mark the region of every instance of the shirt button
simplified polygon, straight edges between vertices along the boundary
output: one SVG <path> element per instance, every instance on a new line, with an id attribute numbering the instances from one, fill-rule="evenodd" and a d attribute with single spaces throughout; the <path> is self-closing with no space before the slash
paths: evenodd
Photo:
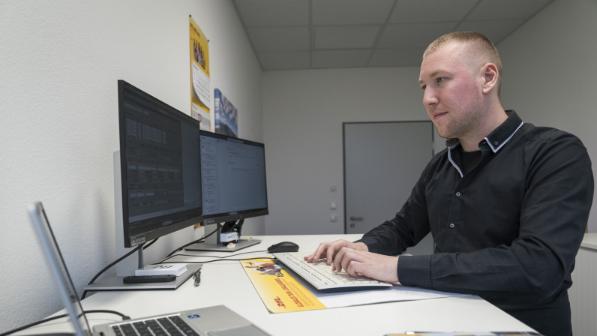
<path id="1" fill-rule="evenodd" d="M 460 197 L 462 195 L 461 192 L 456 192 L 455 196 L 456 194 L 456 197 Z"/>
<path id="2" fill-rule="evenodd" d="M 494 141 L 493 144 L 497 146 L 499 143 L 498 141 Z"/>
<path id="3" fill-rule="evenodd" d="M 449 226 L 451 229 L 455 228 L 455 224 L 454 223 L 450 223 Z"/>

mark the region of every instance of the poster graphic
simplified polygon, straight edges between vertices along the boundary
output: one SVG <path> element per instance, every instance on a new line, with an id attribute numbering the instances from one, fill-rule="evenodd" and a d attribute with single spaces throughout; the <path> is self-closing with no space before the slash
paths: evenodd
<path id="1" fill-rule="evenodd" d="M 238 137 L 238 128 L 237 115 L 238 115 L 236 107 L 225 97 L 219 89 L 214 89 L 214 100 L 215 122 L 215 132 L 221 134 Z"/>
<path id="2" fill-rule="evenodd" d="M 191 115 L 200 121 L 200 128 L 206 130 L 211 130 L 211 114 L 209 109 L 210 99 L 210 91 L 209 54 L 208 40 L 194 21 L 190 15 L 189 18 L 190 54 L 190 79 L 191 101 Z"/>
<path id="3" fill-rule="evenodd" d="M 270 312 L 275 313 L 294 312 L 311 310 L 324 309 L 325 307 L 312 292 L 306 288 L 284 269 L 270 259 L 241 260 L 241 264 L 249 277 L 266 307 Z"/>

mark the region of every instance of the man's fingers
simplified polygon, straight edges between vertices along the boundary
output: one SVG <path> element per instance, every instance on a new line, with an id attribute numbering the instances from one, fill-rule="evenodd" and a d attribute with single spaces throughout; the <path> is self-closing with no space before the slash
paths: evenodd
<path id="1" fill-rule="evenodd" d="M 353 249 L 349 249 L 346 253 L 344 259 L 342 263 L 342 268 L 346 271 L 348 272 L 348 268 L 349 270 L 351 264 L 356 263 L 357 263 L 361 264 L 366 263 L 366 257 L 367 255 L 361 251 Z M 355 275 L 350 273 L 349 273 L 351 275 Z"/>
<path id="2" fill-rule="evenodd" d="M 361 263 L 355 260 L 351 260 L 345 269 L 346 273 L 352 276 L 359 276 L 361 275 L 359 271 Z"/>
<path id="3" fill-rule="evenodd" d="M 341 268 L 341 264 L 339 262 L 340 258 L 336 264 L 334 261 L 337 257 L 337 253 L 338 253 L 345 247 L 350 246 L 353 244 L 345 240 L 340 239 L 332 242 L 327 242 L 321 243 L 315 251 L 315 252 L 311 254 L 304 257 L 307 262 L 318 262 L 325 258 L 327 264 L 337 268 Z"/>
<path id="4" fill-rule="evenodd" d="M 342 268 L 341 263 L 344 257 L 345 252 L 346 248 L 342 246 L 333 258 L 332 263 L 332 270 L 335 271 L 341 271 Z"/>
<path id="5" fill-rule="evenodd" d="M 335 258 L 337 258 L 337 254 L 339 249 L 341 250 L 343 243 L 342 241 L 336 241 L 331 244 L 327 251 L 326 258 L 326 262 L 329 266 L 330 265 L 332 264 Z"/>
<path id="6" fill-rule="evenodd" d="M 337 270 L 339 271 L 344 270 L 346 271 L 350 262 L 354 259 L 354 253 L 355 251 L 351 249 L 345 248 L 344 251 L 343 259 L 340 262 L 341 267 Z"/>
<path id="7" fill-rule="evenodd" d="M 320 244 L 316 251 L 312 256 L 312 261 L 319 259 L 320 259 L 321 255 L 325 252 L 327 248 L 327 244 L 325 243 L 321 243 L 323 244 Z"/>
<path id="8" fill-rule="evenodd" d="M 314 262 L 322 258 L 320 257 L 327 251 L 329 244 L 327 243 L 320 243 L 318 247 L 314 253 L 307 257 L 308 258 L 307 261 L 312 262 Z"/>

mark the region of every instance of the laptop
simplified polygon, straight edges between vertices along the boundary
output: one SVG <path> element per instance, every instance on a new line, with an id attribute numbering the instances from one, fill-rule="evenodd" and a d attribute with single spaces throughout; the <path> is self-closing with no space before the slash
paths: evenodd
<path id="1" fill-rule="evenodd" d="M 62 301 L 77 336 L 88 336 L 92 335 L 111 336 L 146 335 L 162 335 L 221 336 L 265 336 L 270 335 L 235 312 L 223 305 L 213 306 L 153 316 L 98 325 L 91 329 L 80 300 L 76 292 L 75 287 L 50 225 L 47 215 L 41 202 L 36 202 L 28 207 L 29 216 L 39 242 Z"/>

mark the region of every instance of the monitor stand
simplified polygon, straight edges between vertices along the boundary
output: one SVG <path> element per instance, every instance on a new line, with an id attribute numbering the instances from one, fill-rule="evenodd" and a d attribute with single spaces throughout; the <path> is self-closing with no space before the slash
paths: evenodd
<path id="1" fill-rule="evenodd" d="M 185 273 L 182 274 L 176 277 L 175 281 L 165 282 L 143 283 L 123 283 L 124 276 L 112 275 L 114 276 L 106 276 L 97 280 L 92 284 L 86 286 L 84 290 L 89 292 L 96 291 L 112 291 L 135 290 L 172 290 L 176 289 L 191 277 L 201 268 L 202 264 L 198 264 L 187 263 Z M 139 260 L 138 266 L 141 270 L 144 266 L 143 259 L 143 248 L 139 248 L 138 256 Z"/>
<path id="2" fill-rule="evenodd" d="M 253 239 L 240 239 L 243 220 L 226 222 L 222 224 L 218 223 L 218 228 L 216 234 L 216 238 L 206 239 L 205 241 L 193 244 L 185 248 L 185 250 L 194 251 L 207 251 L 230 252 L 234 252 L 261 243 L 261 240 Z M 237 239 L 233 242 L 227 243 L 223 243 L 222 236 L 233 233 Z"/>

